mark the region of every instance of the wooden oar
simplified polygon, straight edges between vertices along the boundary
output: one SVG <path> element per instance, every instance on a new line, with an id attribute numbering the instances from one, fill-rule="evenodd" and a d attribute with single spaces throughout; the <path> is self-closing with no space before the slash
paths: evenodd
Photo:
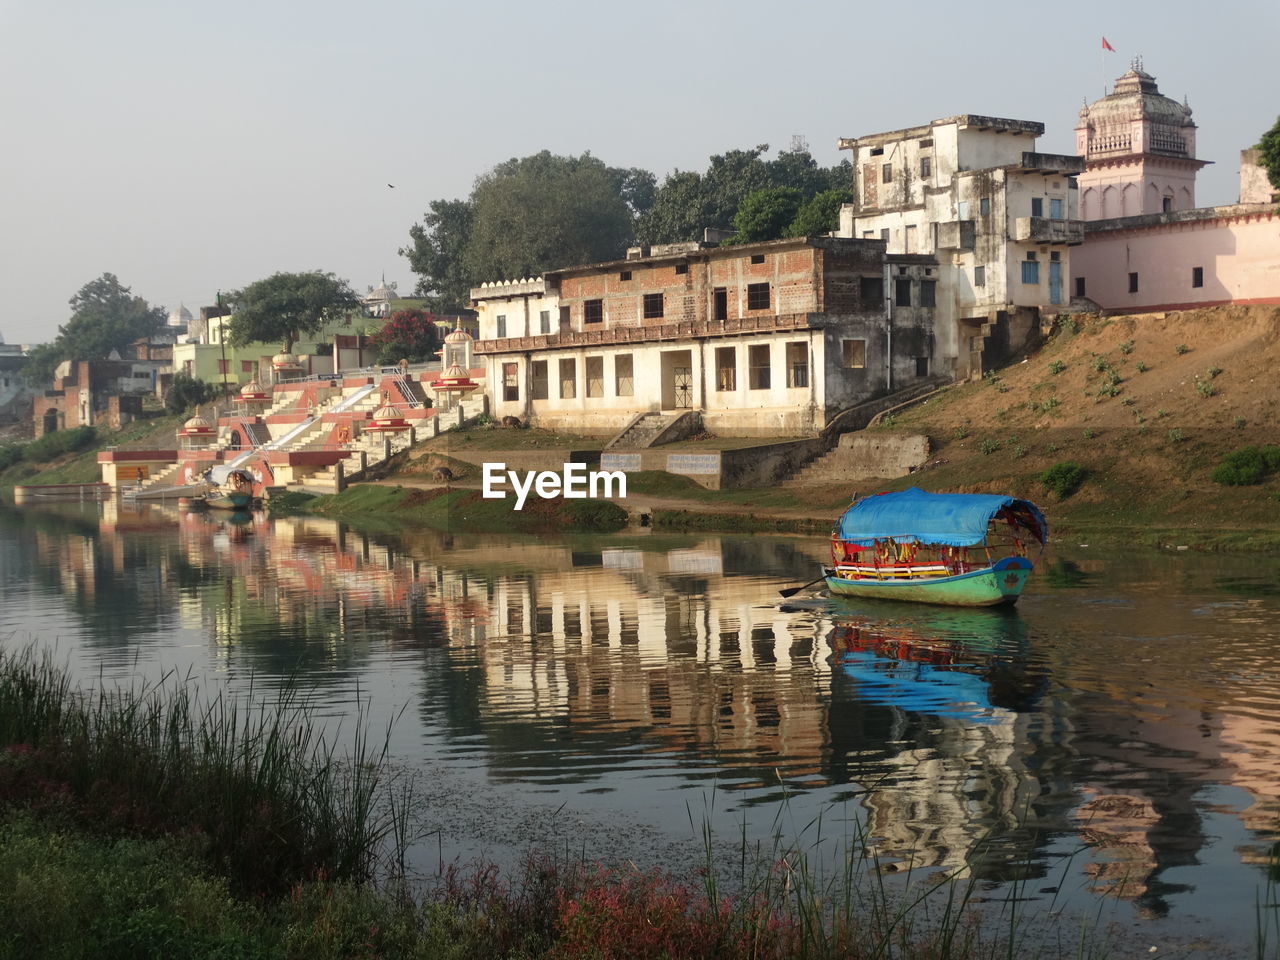
<path id="1" fill-rule="evenodd" d="M 788 598 L 793 596 L 807 588 L 826 579 L 826 574 L 801 586 L 779 591 L 780 596 L 784 598 Z"/>

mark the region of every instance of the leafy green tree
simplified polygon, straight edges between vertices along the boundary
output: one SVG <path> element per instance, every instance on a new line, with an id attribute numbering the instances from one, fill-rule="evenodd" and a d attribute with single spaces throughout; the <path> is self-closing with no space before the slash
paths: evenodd
<path id="1" fill-rule="evenodd" d="M 791 188 L 798 191 L 804 201 L 818 193 L 833 189 L 849 190 L 851 182 L 851 167 L 846 160 L 831 168 L 821 168 L 807 151 L 785 151 L 772 160 L 763 159 L 769 145 L 761 144 L 752 149 L 732 150 L 711 157 L 706 174 L 677 171 L 666 178 L 658 189 L 652 207 L 640 219 L 637 226 L 637 237 L 644 243 L 667 243 L 701 239 L 704 228 L 737 229 L 734 220 L 746 198 L 758 191 L 773 188 Z"/>
<path id="2" fill-rule="evenodd" d="M 227 327 L 227 339 L 231 344 L 239 346 L 254 342 L 281 342 L 287 354 L 301 334 L 317 332 L 325 322 L 359 306 L 359 299 L 346 282 L 329 273 L 313 271 L 302 273 L 278 273 L 227 295 L 234 311 Z"/>
<path id="3" fill-rule="evenodd" d="M 411 245 L 400 249 L 399 253 L 407 258 L 413 271 L 420 276 L 416 292 L 427 299 L 428 306 L 437 311 L 454 312 L 467 307 L 470 289 L 480 281 L 473 283 L 464 266 L 464 257 L 473 219 L 473 208 L 470 200 L 433 200 L 422 222 L 410 228 Z"/>
<path id="4" fill-rule="evenodd" d="M 1267 173 L 1271 185 L 1280 191 L 1280 117 L 1278 117 L 1274 125 L 1263 136 L 1258 146 L 1261 152 L 1260 164 Z"/>
<path id="5" fill-rule="evenodd" d="M 735 234 L 724 243 L 737 244 L 779 239 L 796 217 L 804 201 L 800 190 L 792 187 L 770 187 L 749 193 L 742 201 L 733 220 Z"/>
<path id="6" fill-rule="evenodd" d="M 92 360 L 106 358 L 114 349 L 123 352 L 136 340 L 154 335 L 165 323 L 163 308 L 150 306 L 143 298 L 132 295 L 130 288 L 122 286 L 115 274 L 105 273 L 100 277 L 85 285 L 70 299 L 71 315 L 66 324 L 60 326 L 58 335 L 52 343 L 35 349 L 24 368 L 24 376 L 32 383 L 45 382 L 51 378 L 55 367 L 64 360 Z"/>
<path id="7" fill-rule="evenodd" d="M 619 191 L 619 178 L 604 163 L 588 154 L 578 157 L 560 157 L 544 151 L 536 155 L 507 161 L 478 180 L 472 194 L 473 223 L 463 262 L 469 276 L 478 279 L 511 279 L 538 275 L 558 267 L 622 258 L 633 234 L 633 215 Z"/>
<path id="8" fill-rule="evenodd" d="M 444 333 L 436 324 L 434 315 L 417 309 L 409 309 L 394 312 L 379 331 L 370 338 L 378 351 L 378 363 L 386 365 L 398 363 L 402 358 L 416 363 L 432 358 L 440 346 Z"/>
<path id="9" fill-rule="evenodd" d="M 824 190 L 816 194 L 803 204 L 785 232 L 785 236 L 796 237 L 817 236 L 829 233 L 838 228 L 841 205 L 852 201 L 852 192 L 847 188 L 841 189 Z"/>
<path id="10" fill-rule="evenodd" d="M 545 150 L 536 155 L 508 160 L 478 178 L 468 200 L 432 201 L 422 222 L 410 228 L 411 244 L 399 250 L 419 276 L 417 291 L 434 311 L 453 311 L 468 306 L 470 288 L 484 281 L 534 276 L 558 267 L 620 258 L 633 238 L 635 218 L 651 208 L 657 188 L 653 174 L 638 168 L 613 168 L 587 153 L 579 157 L 553 155 Z"/>
<path id="11" fill-rule="evenodd" d="M 218 395 L 218 386 L 191 376 L 184 372 L 179 372 L 174 375 L 168 392 L 165 397 L 165 407 L 170 414 L 181 414 L 195 407 L 213 401 Z"/>

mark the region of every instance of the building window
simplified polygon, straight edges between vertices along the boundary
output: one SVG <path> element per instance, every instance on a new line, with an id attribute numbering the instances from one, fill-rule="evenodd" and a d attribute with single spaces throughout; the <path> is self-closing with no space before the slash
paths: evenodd
<path id="1" fill-rule="evenodd" d="M 749 346 L 749 389 L 770 389 L 770 344 Z"/>
<path id="2" fill-rule="evenodd" d="M 736 390 L 736 348 L 732 347 L 717 348 L 715 352 L 716 372 L 716 392 L 730 392 Z"/>
<path id="3" fill-rule="evenodd" d="M 571 399 L 576 397 L 576 361 L 572 359 L 560 359 L 559 364 L 559 398 L 564 399 Z"/>
<path id="4" fill-rule="evenodd" d="M 974 268 L 973 281 L 975 287 L 985 287 L 985 265 L 976 265 Z"/>
<path id="5" fill-rule="evenodd" d="M 1039 263 L 1034 259 L 1035 254 L 1028 254 L 1027 260 L 1023 261 L 1021 265 L 1021 282 L 1024 284 L 1039 284 Z"/>
<path id="6" fill-rule="evenodd" d="M 808 344 L 804 342 L 786 343 L 786 372 L 788 388 L 807 388 L 809 384 L 808 355 Z"/>
<path id="7" fill-rule="evenodd" d="M 561 331 L 567 331 L 570 327 L 571 321 L 570 308 L 566 306 L 559 308 L 559 326 Z"/>
<path id="8" fill-rule="evenodd" d="M 1138 278 L 1138 272 L 1130 272 L 1128 275 L 1129 280 L 1128 287 L 1128 292 L 1135 293 L 1139 291 Z"/>
<path id="9" fill-rule="evenodd" d="M 920 158 L 920 175 L 922 179 L 927 179 L 931 177 L 932 169 L 932 158 L 928 156 L 924 156 Z"/>
<path id="10" fill-rule="evenodd" d="M 1167 196 L 1162 198 L 1162 212 L 1172 212 L 1173 208 L 1173 197 Z"/>
<path id="11" fill-rule="evenodd" d="M 878 147 L 870 150 L 870 156 L 878 156 L 883 155 L 884 151 L 884 147 Z"/>
<path id="12" fill-rule="evenodd" d="M 970 215 L 971 201 L 957 201 L 957 219 L 962 220 L 966 220 L 970 219 Z"/>
<path id="13" fill-rule="evenodd" d="M 225 375 L 228 373 L 229 361 L 221 359 L 217 361 L 219 375 Z"/>
<path id="14" fill-rule="evenodd" d="M 189 376 L 192 374 L 193 362 L 192 360 L 184 360 L 184 372 Z"/>
<path id="15" fill-rule="evenodd" d="M 876 234 L 874 230 L 865 230 L 862 236 L 866 239 L 874 239 Z"/>
<path id="16" fill-rule="evenodd" d="M 663 318 L 663 294 L 659 293 L 643 295 L 643 317 L 647 319 Z"/>
<path id="17" fill-rule="evenodd" d="M 686 263 L 675 264 L 675 273 L 678 275 L 684 275 L 688 273 L 688 264 Z"/>
<path id="18" fill-rule="evenodd" d="M 1063 219 L 1064 211 L 1062 199 L 1056 198 L 1050 198 L 1050 218 L 1057 220 Z"/>
<path id="19" fill-rule="evenodd" d="M 603 321 L 603 301 L 598 299 L 584 301 L 583 312 L 584 323 L 599 323 Z"/>
<path id="20" fill-rule="evenodd" d="M 762 254 L 751 255 L 750 263 L 755 264 L 763 264 L 765 261 L 765 256 Z"/>
<path id="21" fill-rule="evenodd" d="M 922 280 L 920 286 L 920 307 L 936 307 L 936 280 Z"/>
<path id="22" fill-rule="evenodd" d="M 893 182 L 893 165 L 890 163 L 882 164 L 882 183 L 888 184 Z"/>
<path id="23" fill-rule="evenodd" d="M 1199 288 L 1204 286 L 1204 274 L 1203 267 L 1194 267 L 1192 273 L 1192 288 Z"/>
<path id="24" fill-rule="evenodd" d="M 714 320 L 721 321 L 727 319 L 727 288 L 715 288 L 713 291 L 713 316 Z"/>
<path id="25" fill-rule="evenodd" d="M 254 368 L 254 362 L 249 360 L 241 361 L 241 373 L 252 373 Z"/>
<path id="26" fill-rule="evenodd" d="M 861 369 L 865 368 L 866 354 L 866 339 L 844 339 L 842 343 L 842 363 L 845 368 Z"/>
<path id="27" fill-rule="evenodd" d="M 884 282 L 882 277 L 859 277 L 859 291 L 861 303 L 864 308 L 875 309 L 883 305 L 884 293 Z"/>
<path id="28" fill-rule="evenodd" d="M 989 216 L 991 209 L 990 197 L 981 197 L 979 203 L 979 216 Z"/>
<path id="29" fill-rule="evenodd" d="M 920 377 L 927 377 L 929 374 L 929 357 L 916 357 L 916 375 Z"/>
<path id="30" fill-rule="evenodd" d="M 770 291 L 768 283 L 756 283 L 747 285 L 747 304 L 748 310 L 767 310 L 770 306 Z"/>
<path id="31" fill-rule="evenodd" d="M 928 148 L 933 146 L 933 138 L 927 138 L 919 141 L 919 147 L 922 149 Z"/>
<path id="32" fill-rule="evenodd" d="M 542 310 L 539 318 L 540 326 L 540 333 L 543 335 L 549 335 L 551 331 L 550 328 L 550 310 Z"/>
<path id="33" fill-rule="evenodd" d="M 1086 294 L 1086 277 L 1077 277 L 1075 280 L 1075 296 L 1080 297 L 1084 297 Z"/>
<path id="34" fill-rule="evenodd" d="M 1060 252 L 1056 251 L 1052 251 L 1050 254 L 1050 258 L 1051 262 L 1061 262 L 1061 256 Z"/>
<path id="35" fill-rule="evenodd" d="M 506 315 L 498 315 L 496 318 L 496 338 L 504 338 L 507 336 Z"/>
<path id="36" fill-rule="evenodd" d="M 890 229 L 886 227 L 880 230 L 880 239 L 887 244 L 890 240 Z"/>
<path id="37" fill-rule="evenodd" d="M 548 361 L 534 361 L 532 365 L 531 400 L 548 400 Z"/>
<path id="38" fill-rule="evenodd" d="M 625 270 L 619 272 L 619 281 L 630 281 L 632 278 L 632 272 L 629 270 Z"/>
<path id="39" fill-rule="evenodd" d="M 629 397 L 634 395 L 633 355 L 629 354 L 615 356 L 615 394 L 619 397 Z"/>
<path id="40" fill-rule="evenodd" d="M 1043 198 L 1039 197 L 1033 197 L 1031 200 L 1031 217 L 1043 217 Z"/>
<path id="41" fill-rule="evenodd" d="M 602 356 L 590 356 L 585 359 L 584 369 L 585 383 L 585 397 L 590 398 L 599 398 L 604 396 L 603 382 L 604 378 L 603 370 L 604 366 L 604 360 Z"/>
<path id="42" fill-rule="evenodd" d="M 502 367 L 503 383 L 503 400 L 509 402 L 519 400 L 518 377 L 518 363 L 504 363 Z"/>
<path id="43" fill-rule="evenodd" d="M 911 307 L 911 279 L 908 277 L 899 277 L 895 279 L 895 305 L 901 307 Z"/>

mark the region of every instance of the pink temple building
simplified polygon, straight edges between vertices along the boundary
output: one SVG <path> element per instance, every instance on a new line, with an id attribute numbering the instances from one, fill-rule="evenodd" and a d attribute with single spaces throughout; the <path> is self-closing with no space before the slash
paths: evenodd
<path id="1" fill-rule="evenodd" d="M 1276 198 L 1265 175 L 1256 166 L 1256 151 L 1242 151 L 1240 201 L 1227 206 L 1195 207 L 1195 174 L 1208 162 L 1195 157 L 1195 127 L 1189 106 L 1160 94 L 1154 78 L 1136 60 L 1107 96 L 1081 109 L 1077 133 L 1077 153 L 1085 159 L 1085 171 L 1078 176 L 1081 218 L 1085 221 L 1085 242 L 1071 254 L 1072 295 L 1089 299 L 1108 312 L 1134 312 L 1239 303 L 1280 303 L 1280 223 Z"/>

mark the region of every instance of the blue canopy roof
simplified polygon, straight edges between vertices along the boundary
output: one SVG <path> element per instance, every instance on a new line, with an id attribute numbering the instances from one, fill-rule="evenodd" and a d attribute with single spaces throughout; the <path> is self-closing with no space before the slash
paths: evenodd
<path id="1" fill-rule="evenodd" d="M 893 537 L 897 542 L 917 542 L 955 546 L 970 546 L 983 542 L 987 535 L 988 522 L 1003 508 L 1011 507 L 1024 518 L 1040 542 L 1045 543 L 1047 528 L 1043 515 L 1036 506 L 1028 501 L 1000 495 L 970 494 L 941 494 L 929 493 L 913 487 L 901 492 L 881 494 L 864 498 L 851 505 L 838 522 L 839 539 L 870 545 L 875 540 Z"/>

